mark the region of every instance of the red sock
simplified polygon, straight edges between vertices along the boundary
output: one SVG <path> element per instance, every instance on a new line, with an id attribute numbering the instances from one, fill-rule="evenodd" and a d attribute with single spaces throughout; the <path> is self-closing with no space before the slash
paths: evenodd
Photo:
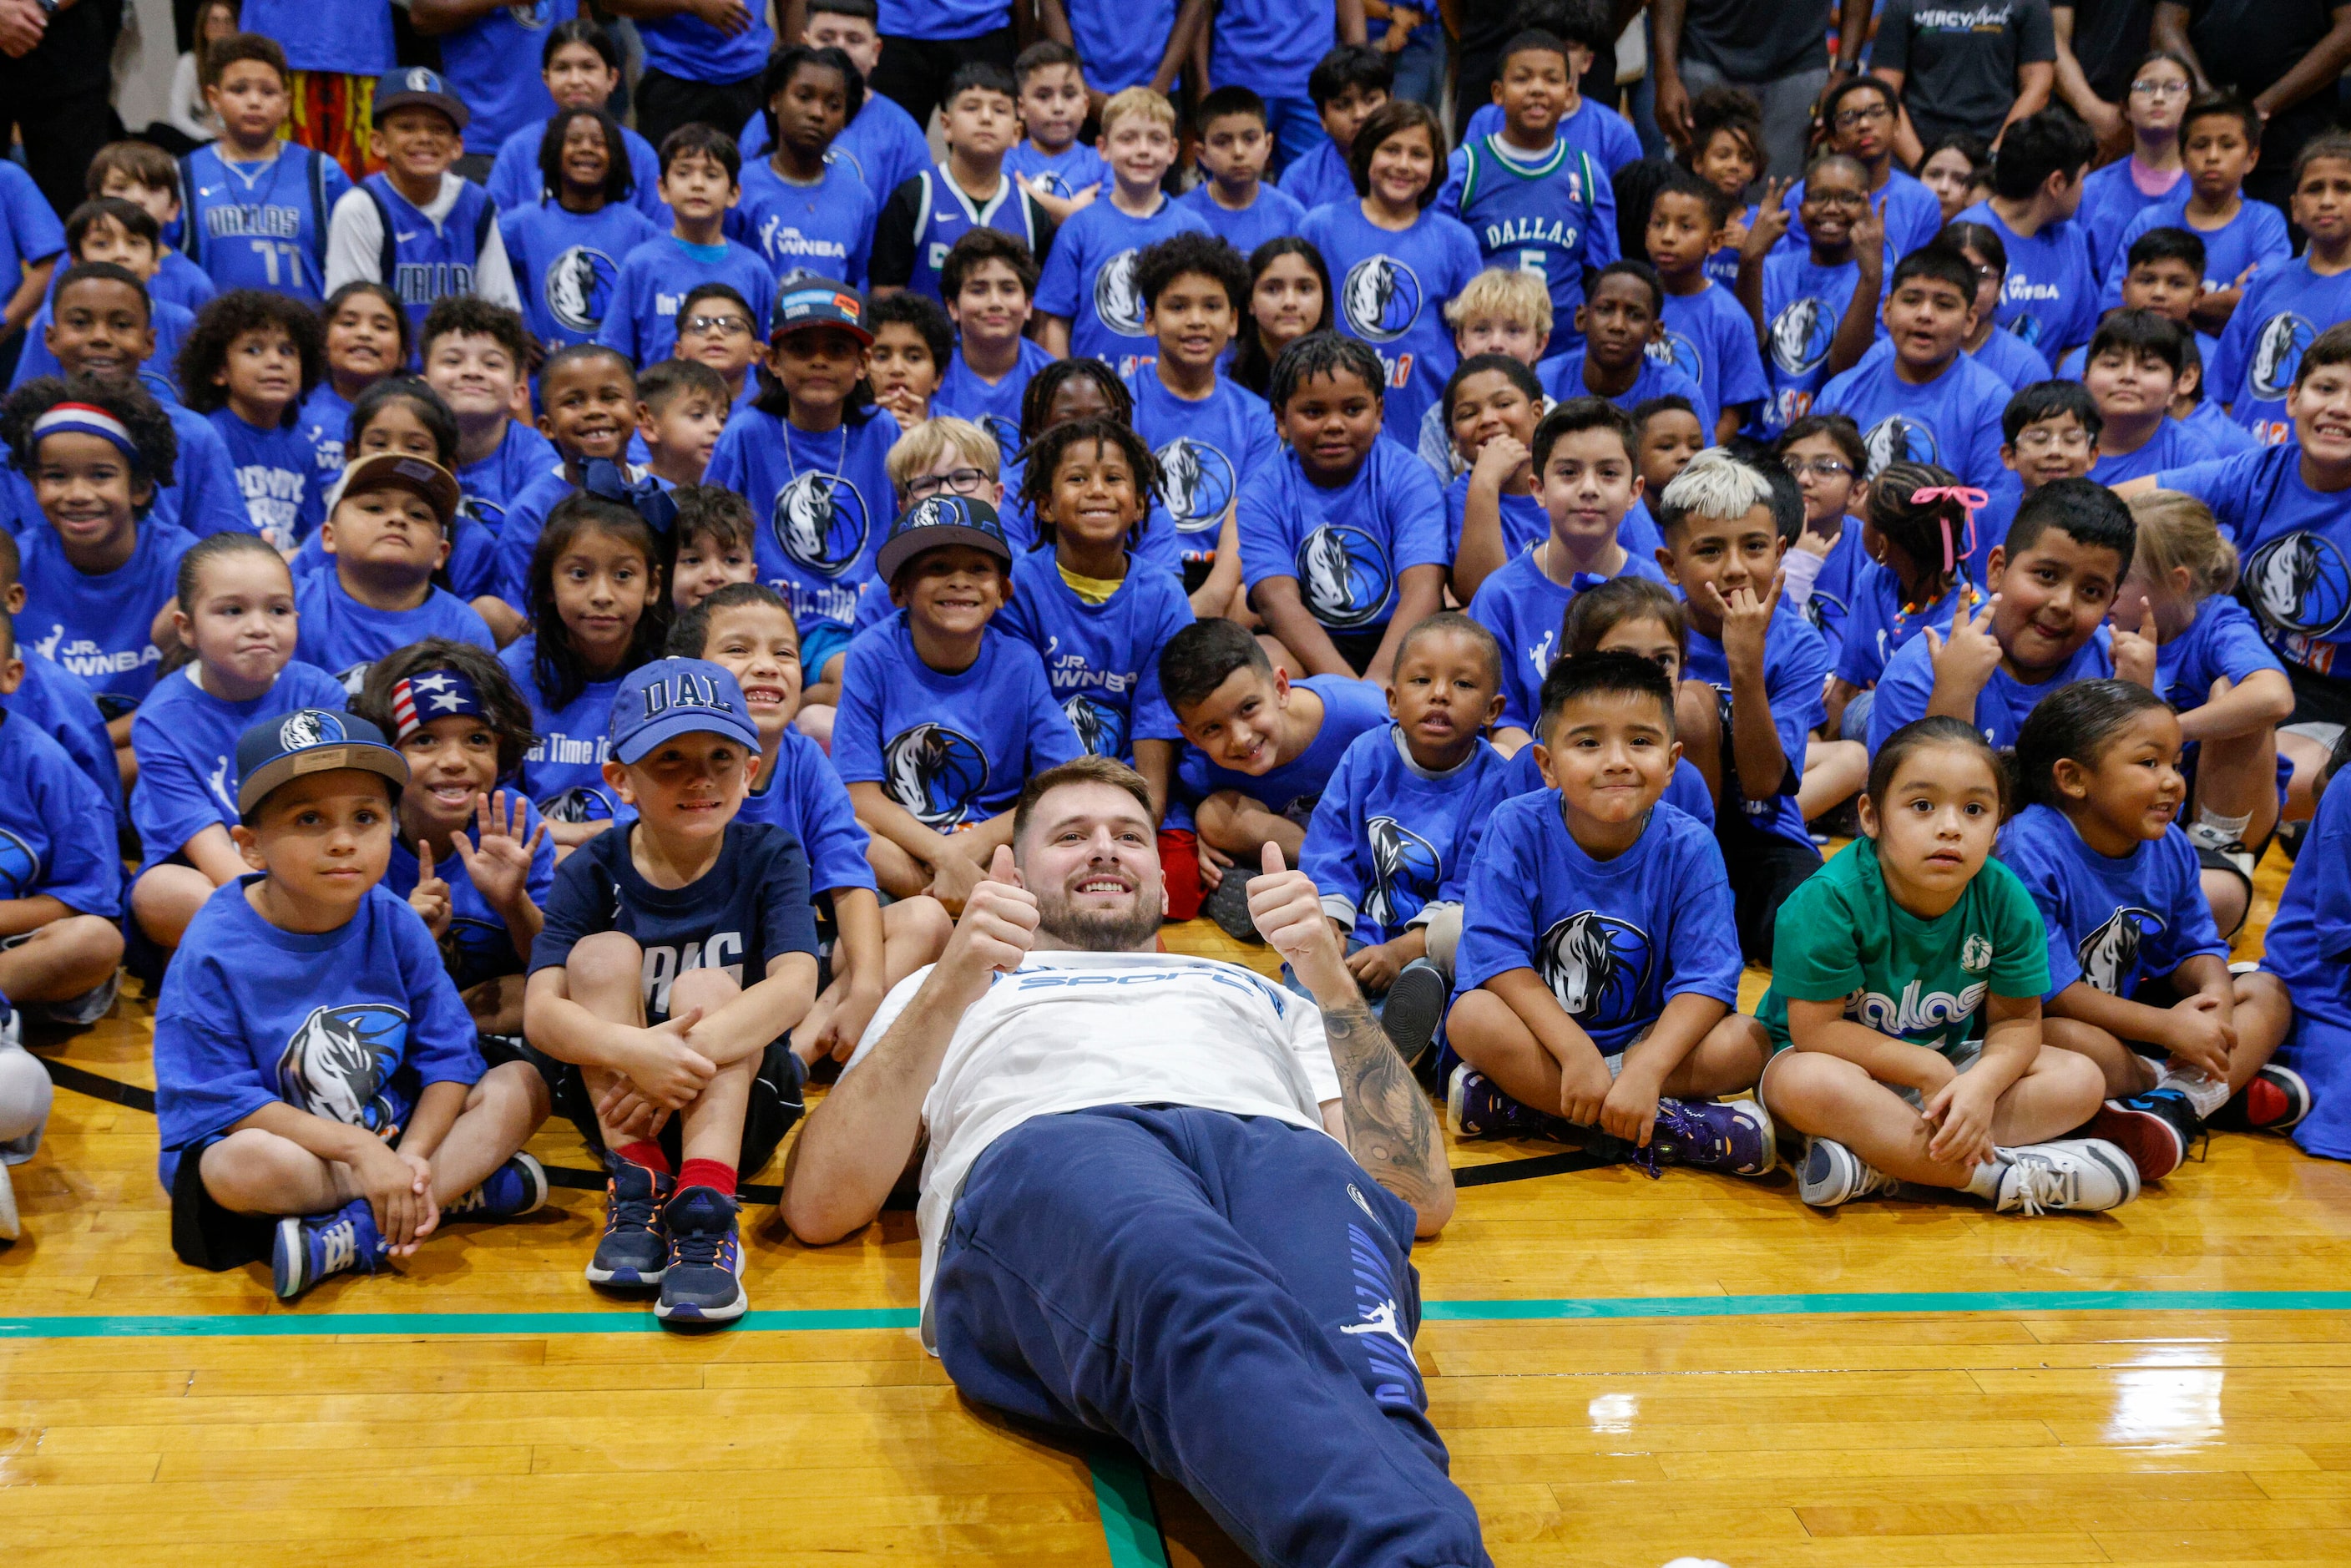
<path id="1" fill-rule="evenodd" d="M 665 1155 L 657 1143 L 650 1140 L 643 1140 L 622 1145 L 612 1151 L 619 1158 L 661 1175 L 671 1175 L 671 1168 Z"/>
<path id="2" fill-rule="evenodd" d="M 734 1165 L 707 1159 L 690 1158 L 684 1161 L 677 1178 L 676 1187 L 680 1192 L 690 1186 L 707 1186 L 730 1198 L 736 1195 L 737 1174 Z"/>

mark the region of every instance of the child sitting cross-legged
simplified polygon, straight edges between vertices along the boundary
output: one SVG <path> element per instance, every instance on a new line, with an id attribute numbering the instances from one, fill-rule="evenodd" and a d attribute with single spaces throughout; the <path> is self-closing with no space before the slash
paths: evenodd
<path id="1" fill-rule="evenodd" d="M 738 1176 L 764 1167 L 800 1113 L 806 1069 L 785 1042 L 816 997 L 816 946 L 807 854 L 783 829 L 737 820 L 760 765 L 760 737 L 733 674 L 707 661 L 667 657 L 635 670 L 611 701 L 607 784 L 636 814 L 632 825 L 601 835 L 560 865 L 531 956 L 525 1007 L 526 1036 L 559 1106 L 602 1160 L 609 1176 L 606 1229 L 585 1272 L 593 1284 L 659 1288 L 659 1320 L 731 1322 L 747 1310 L 737 1218 Z"/>
<path id="2" fill-rule="evenodd" d="M 1893 1196 L 1902 1185 L 1965 1191 L 2006 1212 L 2113 1208 L 2138 1195 L 2139 1173 L 2125 1150 L 2103 1139 L 2064 1140 L 2097 1113 L 2106 1089 L 2095 1061 L 2043 1040 L 2042 998 L 2050 988 L 2047 932 L 2029 894 L 2007 866 L 1989 862 L 2007 802 L 2005 770 L 1981 733 L 1965 720 L 1938 716 L 1901 727 L 1877 749 L 1858 809 L 1863 835 L 1780 905 L 1772 985 L 1758 1012 L 1777 1053 L 1766 1067 L 1760 1092 L 1774 1117 L 1808 1135 L 1797 1190 L 1805 1203 L 1827 1208 L 1875 1193 Z"/>
<path id="3" fill-rule="evenodd" d="M 1559 661 L 1544 679 L 1539 758 L 1548 789 L 1505 801 L 1487 826 L 1470 872 L 1447 1039 L 1462 1063 L 1448 1076 L 1448 1113 L 1457 1134 L 1553 1136 L 1656 1167 L 1667 1162 L 1759 1176 L 1775 1164 L 1772 1126 L 1760 1102 L 1721 1103 L 1714 1097 L 1752 1088 L 1768 1052 L 1762 1029 L 1736 1011 L 1740 960 L 1724 861 L 1708 829 L 1662 800 L 1677 760 L 1675 686 L 1653 661 L 1631 653 L 1596 653 Z"/>
<path id="4" fill-rule="evenodd" d="M 517 1151 L 548 1113 L 539 1076 L 521 1062 L 486 1068 L 474 1025 L 423 921 L 381 882 L 392 852 L 398 795 L 409 780 L 405 762 L 365 720 L 326 709 L 300 709 L 257 722 L 237 741 L 235 842 L 252 871 L 206 903 L 189 926 L 162 989 L 154 1026 L 161 1178 L 172 1201 L 172 1248 L 183 1262 L 217 1270 L 270 1258 L 277 1296 L 288 1300 L 330 1274 L 412 1255 L 444 1218 L 525 1215 L 543 1204 L 549 1184 L 535 1160 Z"/>
<path id="5" fill-rule="evenodd" d="M 2050 984 L 2043 995 L 2043 1040 L 2089 1057 L 2103 1071 L 2108 1100 L 2089 1130 L 2128 1152 L 2143 1182 L 2159 1180 L 2178 1167 L 2202 1125 L 2260 1075 L 2273 1092 L 2262 1097 L 2285 1129 L 2309 1103 L 2299 1076 L 2266 1065 L 2292 1020 L 2286 988 L 2273 975 L 2231 975 L 2228 952 L 2205 900 L 2193 846 L 2177 823 L 2187 792 L 2179 769 L 2180 722 L 2167 703 L 2143 686 L 2113 679 L 2078 682 L 2053 693 L 2035 708 L 2018 738 L 2015 764 L 2029 805 L 2005 831 L 2000 852 L 2047 923 Z"/>

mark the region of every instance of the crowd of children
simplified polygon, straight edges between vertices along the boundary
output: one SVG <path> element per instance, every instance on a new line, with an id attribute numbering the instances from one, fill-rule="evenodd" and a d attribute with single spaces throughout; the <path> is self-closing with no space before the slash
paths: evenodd
<path id="1" fill-rule="evenodd" d="M 1918 145 L 1902 83 L 1863 74 L 1826 91 L 1803 168 L 1773 166 L 1758 104 L 1737 89 L 1702 93 L 1670 158 L 1585 90 L 1615 37 L 1595 0 L 1527 0 L 1458 137 L 1398 73 L 1415 53 L 1264 27 L 1266 3 L 1228 5 L 1196 104 L 1170 99 L 1181 39 L 1102 69 L 1119 27 L 1080 4 L 1026 51 L 886 66 L 876 0 L 806 0 L 795 37 L 726 37 L 727 81 L 690 75 L 694 21 L 647 22 L 637 130 L 623 122 L 623 49 L 593 20 L 443 43 L 444 64 L 383 75 L 355 166 L 283 138 L 298 83 L 280 46 L 212 5 L 183 97 L 193 152 L 111 144 L 62 221 L 0 165 L 11 385 L 0 423 L 0 1161 L 31 1156 L 49 1105 L 22 1028 L 104 1017 L 125 967 L 154 996 L 160 1159 L 179 1257 L 208 1269 L 270 1260 L 280 1294 L 410 1253 L 443 1223 L 528 1214 L 549 1185 L 523 1144 L 559 1111 L 604 1165 L 609 1197 L 588 1280 L 653 1292 L 663 1319 L 724 1323 L 744 1312 L 738 1197 L 899 981 L 933 960 L 1004 844 L 1026 780 L 1084 753 L 1135 768 L 1157 821 L 1169 912 L 1256 941 L 1243 883 L 1270 844 L 1312 876 L 1358 983 L 1462 1135 L 1553 1138 L 1640 1165 L 1759 1176 L 1792 1148 L 1806 1204 L 1944 1187 L 2011 1212 L 2111 1208 L 2169 1176 L 2207 1126 L 2289 1133 L 2311 1154 L 2351 1159 L 2351 791 L 2327 788 L 2350 747 L 2351 136 L 2316 134 L 2292 152 L 2287 212 L 2246 194 L 2267 117 L 2158 50 L 2132 77 L 2122 160 L 2064 106 Z M 2294 866 L 2258 964 L 2230 962 L 2262 855 L 2281 840 Z M 1740 1011 L 1743 967 L 1770 971 L 1761 1008 Z M 0 1240 L 19 1230 L 0 1164 Z"/>

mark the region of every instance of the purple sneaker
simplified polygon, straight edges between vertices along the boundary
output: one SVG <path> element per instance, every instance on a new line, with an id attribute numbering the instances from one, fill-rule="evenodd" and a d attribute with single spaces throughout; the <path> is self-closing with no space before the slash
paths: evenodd
<path id="1" fill-rule="evenodd" d="M 1584 1142 L 1584 1131 L 1561 1118 L 1538 1112 L 1510 1097 L 1489 1078 L 1466 1064 L 1455 1069 L 1447 1092 L 1447 1118 L 1456 1135 L 1466 1138 L 1495 1136 L 1541 1137 L 1573 1144 Z"/>
<path id="2" fill-rule="evenodd" d="M 1761 1176 L 1773 1170 L 1776 1161 L 1774 1130 L 1769 1114 L 1760 1101 L 1691 1101 L 1661 1097 L 1648 1153 L 1659 1162 L 1740 1176 Z"/>

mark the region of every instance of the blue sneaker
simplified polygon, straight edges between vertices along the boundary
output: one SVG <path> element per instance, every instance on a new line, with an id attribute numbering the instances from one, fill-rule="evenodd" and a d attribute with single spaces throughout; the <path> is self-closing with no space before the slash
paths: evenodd
<path id="1" fill-rule="evenodd" d="M 742 1316 L 748 1303 L 740 1281 L 741 1256 L 737 1223 L 737 1201 L 709 1187 L 697 1186 L 679 1191 L 665 1206 L 663 1216 L 669 1231 L 669 1249 L 654 1315 L 663 1322 L 729 1322 Z"/>
<path id="2" fill-rule="evenodd" d="M 532 1155 L 519 1152 L 482 1182 L 443 1210 L 443 1218 L 501 1218 L 528 1215 L 545 1205 L 549 1187 L 543 1169 Z"/>
<path id="3" fill-rule="evenodd" d="M 1658 1101 L 1658 1112 L 1649 1147 L 1663 1163 L 1740 1176 L 1761 1176 L 1775 1168 L 1776 1153 L 1772 1123 L 1760 1101 L 1692 1101 L 1664 1097 Z"/>
<path id="4" fill-rule="evenodd" d="M 389 1252 L 389 1245 L 379 1234 L 369 1201 L 361 1197 L 326 1215 L 284 1218 L 277 1222 L 273 1247 L 273 1268 L 276 1293 L 280 1300 L 292 1300 L 324 1278 L 353 1268 L 372 1274 Z"/>
<path id="5" fill-rule="evenodd" d="M 1447 1104 L 1448 1120 L 1456 1135 L 1467 1138 L 1495 1136 L 1540 1137 L 1577 1144 L 1585 1142 L 1585 1131 L 1557 1116 L 1540 1113 L 1512 1098 L 1488 1077 L 1466 1064 L 1455 1070 L 1448 1088 Z"/>
<path id="6" fill-rule="evenodd" d="M 584 1275 L 590 1283 L 623 1287 L 644 1287 L 662 1283 L 671 1244 L 663 1219 L 663 1207 L 670 1198 L 674 1177 L 615 1157 L 610 1159 L 606 1228 Z"/>

